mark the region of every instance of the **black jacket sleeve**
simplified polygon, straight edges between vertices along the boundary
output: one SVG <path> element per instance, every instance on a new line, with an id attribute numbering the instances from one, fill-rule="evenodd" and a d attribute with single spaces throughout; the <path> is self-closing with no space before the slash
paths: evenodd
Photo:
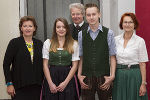
<path id="1" fill-rule="evenodd" d="M 16 54 L 17 51 L 15 50 L 17 50 L 15 42 L 15 39 L 12 39 L 9 43 L 6 50 L 3 62 L 3 67 L 5 78 L 6 84 L 8 82 L 12 82 L 11 69 L 11 65 L 14 60 L 14 58 Z"/>

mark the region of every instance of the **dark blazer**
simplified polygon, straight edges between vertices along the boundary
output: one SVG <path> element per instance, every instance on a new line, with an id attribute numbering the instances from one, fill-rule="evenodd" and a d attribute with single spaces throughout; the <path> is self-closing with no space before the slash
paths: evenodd
<path id="1" fill-rule="evenodd" d="M 74 23 L 73 23 L 69 25 L 70 27 L 70 33 L 71 33 L 74 40 L 78 40 L 78 34 L 80 31 L 88 28 L 88 23 L 84 22 L 82 26 L 78 29 L 74 26 Z"/>
<path id="2" fill-rule="evenodd" d="M 36 85 L 41 85 L 43 78 L 43 64 L 42 53 L 42 49 L 43 43 L 41 41 L 34 38 L 33 39 L 33 46 L 34 50 L 33 63 L 32 63 L 30 54 L 26 46 L 26 44 L 24 40 L 23 36 L 20 37 L 12 39 L 9 43 L 5 54 L 3 63 L 3 67 L 6 83 L 9 82 L 13 82 L 15 89 L 18 88 L 23 87 L 29 85 L 38 84 Z M 12 68 L 11 66 L 12 64 Z"/>

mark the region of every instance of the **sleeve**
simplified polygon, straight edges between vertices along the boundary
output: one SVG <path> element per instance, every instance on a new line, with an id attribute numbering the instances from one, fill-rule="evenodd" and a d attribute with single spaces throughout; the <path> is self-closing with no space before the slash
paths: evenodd
<path id="1" fill-rule="evenodd" d="M 111 30 L 109 30 L 108 33 L 108 42 L 109 50 L 109 54 L 110 56 L 115 55 L 116 55 L 116 46 L 114 36 L 114 32 Z"/>
<path id="2" fill-rule="evenodd" d="M 79 47 L 77 42 L 75 41 L 73 46 L 74 52 L 72 55 L 72 61 L 75 61 L 80 60 L 79 55 Z"/>
<path id="3" fill-rule="evenodd" d="M 83 56 L 83 52 L 82 43 L 82 32 L 81 30 L 78 34 L 78 38 L 79 50 L 79 56 Z"/>
<path id="4" fill-rule="evenodd" d="M 139 58 L 139 62 L 148 62 L 148 56 L 146 46 L 144 39 L 141 39 L 140 43 L 139 44 L 139 54 L 138 52 Z"/>
<path id="5" fill-rule="evenodd" d="M 17 52 L 17 47 L 15 46 L 16 44 L 14 39 L 12 39 L 9 43 L 6 50 L 3 62 L 3 67 L 5 78 L 6 83 L 11 82 L 12 82 L 11 69 L 10 67 L 14 60 L 14 58 Z"/>
<path id="6" fill-rule="evenodd" d="M 42 51 L 43 58 L 48 59 L 49 59 L 49 55 L 50 45 L 50 40 L 48 38 L 44 43 Z"/>

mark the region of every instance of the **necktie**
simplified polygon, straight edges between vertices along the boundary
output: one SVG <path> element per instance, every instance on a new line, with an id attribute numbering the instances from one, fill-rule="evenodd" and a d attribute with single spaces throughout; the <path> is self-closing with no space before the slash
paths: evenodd
<path id="1" fill-rule="evenodd" d="M 80 26 L 78 25 L 76 26 L 77 30 L 80 30 Z"/>

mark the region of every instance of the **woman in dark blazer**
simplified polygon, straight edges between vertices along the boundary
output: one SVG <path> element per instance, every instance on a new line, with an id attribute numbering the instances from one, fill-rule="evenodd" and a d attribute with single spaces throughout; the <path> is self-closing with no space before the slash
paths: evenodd
<path id="1" fill-rule="evenodd" d="M 42 48 L 43 44 L 41 41 L 34 38 L 32 37 L 36 34 L 37 26 L 35 19 L 31 16 L 25 16 L 21 18 L 19 23 L 20 37 L 15 38 L 10 41 L 7 48 L 4 58 L 3 65 L 4 73 L 7 87 L 7 91 L 10 96 L 11 94 L 12 100 L 38 100 L 40 99 L 40 95 L 41 85 L 43 78 L 43 72 L 42 67 L 43 69 L 42 56 Z M 11 66 L 12 64 L 12 68 Z"/>

